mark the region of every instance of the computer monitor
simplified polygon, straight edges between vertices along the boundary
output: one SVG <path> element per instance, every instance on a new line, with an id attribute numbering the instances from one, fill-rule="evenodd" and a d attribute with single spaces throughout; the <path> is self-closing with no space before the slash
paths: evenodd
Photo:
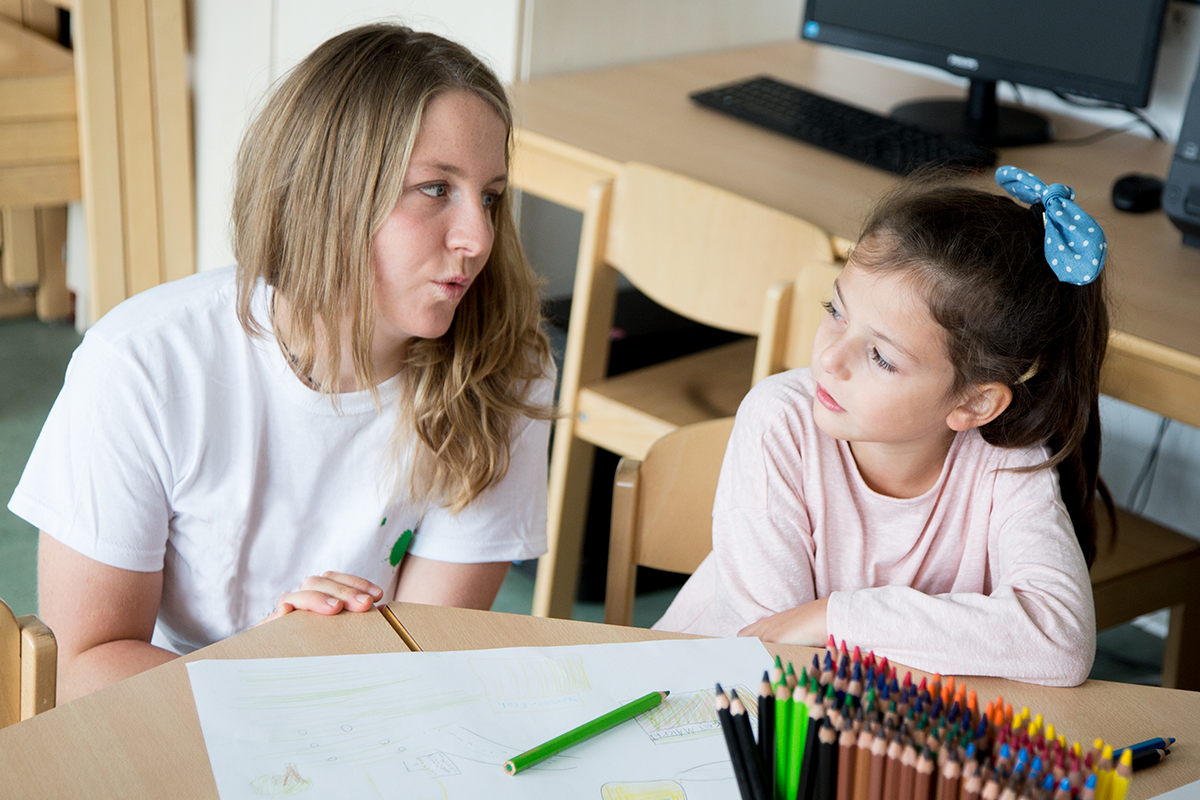
<path id="1" fill-rule="evenodd" d="M 1068 95 L 1141 108 L 1147 104 L 1155 67 L 1166 0 L 807 0 L 801 34 L 805 39 L 936 66 L 971 80 L 965 100 L 920 101 L 899 106 L 890 113 L 896 118 L 993 147 L 1045 142 L 1053 135 L 1048 119 L 1038 113 L 996 103 L 996 81 L 1005 81 L 1053 90 Z"/>

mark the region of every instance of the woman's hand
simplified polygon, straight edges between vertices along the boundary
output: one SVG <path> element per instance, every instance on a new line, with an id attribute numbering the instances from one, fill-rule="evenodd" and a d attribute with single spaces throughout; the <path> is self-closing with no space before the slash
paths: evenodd
<path id="1" fill-rule="evenodd" d="M 376 602 L 382 600 L 383 589 L 360 577 L 327 570 L 319 576 L 308 576 L 298 590 L 284 593 L 277 601 L 276 610 L 258 624 L 277 618 L 294 610 L 306 610 L 325 615 L 337 614 L 343 610 L 362 612 L 372 610 Z"/>
<path id="2" fill-rule="evenodd" d="M 742 629 L 737 635 L 758 637 L 762 641 L 820 647 L 826 643 L 828 636 L 826 613 L 828 600 L 826 598 L 807 603 L 762 619 Z"/>

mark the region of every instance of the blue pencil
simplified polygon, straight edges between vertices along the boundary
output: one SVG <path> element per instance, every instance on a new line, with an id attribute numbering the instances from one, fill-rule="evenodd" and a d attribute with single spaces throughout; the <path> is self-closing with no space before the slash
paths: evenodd
<path id="1" fill-rule="evenodd" d="M 1143 752 L 1156 749 L 1167 750 L 1176 741 L 1174 737 L 1156 737 L 1119 749 L 1114 749 L 1113 757 L 1114 761 L 1119 758 L 1122 752 L 1127 749 L 1132 750 L 1134 758 Z"/>

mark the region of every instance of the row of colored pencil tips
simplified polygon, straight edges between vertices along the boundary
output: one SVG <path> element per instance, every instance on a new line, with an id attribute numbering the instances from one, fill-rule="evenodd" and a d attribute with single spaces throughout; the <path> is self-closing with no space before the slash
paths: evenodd
<path id="1" fill-rule="evenodd" d="M 765 671 L 752 715 L 746 699 L 716 686 L 715 703 L 742 800 L 1124 800 L 1136 760 L 1144 767 L 1163 758 L 1174 740 L 1156 739 L 1116 751 L 1098 739 L 1088 753 L 1077 741 L 1069 748 L 1063 736 L 1024 709 L 1018 713 L 1000 697 L 980 711 L 975 693 L 939 675 L 914 685 L 910 672 L 901 683 L 887 661 L 830 644 L 823 663 L 818 656 L 797 675 L 791 663 L 785 669 L 778 657 L 772 669 Z M 750 717 L 757 716 L 757 738 Z"/>

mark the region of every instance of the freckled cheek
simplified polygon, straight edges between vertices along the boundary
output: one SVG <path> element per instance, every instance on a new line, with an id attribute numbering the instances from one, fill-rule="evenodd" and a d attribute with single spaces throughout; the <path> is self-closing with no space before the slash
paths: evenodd
<path id="1" fill-rule="evenodd" d="M 827 348 L 831 340 L 831 336 L 829 329 L 830 320 L 827 316 L 820 324 L 812 342 L 811 357 L 811 362 L 813 366 L 818 365 L 822 354 Z"/>

